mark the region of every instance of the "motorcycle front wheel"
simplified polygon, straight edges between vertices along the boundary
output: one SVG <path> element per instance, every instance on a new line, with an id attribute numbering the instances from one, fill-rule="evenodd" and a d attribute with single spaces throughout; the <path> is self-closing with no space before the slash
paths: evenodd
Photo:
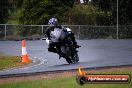
<path id="1" fill-rule="evenodd" d="M 76 50 L 73 57 L 73 62 L 76 63 L 79 61 L 79 57 L 77 51 L 78 50 Z"/>
<path id="2" fill-rule="evenodd" d="M 68 53 L 63 45 L 61 48 L 61 53 L 64 59 L 65 58 L 67 62 L 68 63 L 70 64 L 73 63 L 72 59 L 70 55 L 68 55 Z"/>

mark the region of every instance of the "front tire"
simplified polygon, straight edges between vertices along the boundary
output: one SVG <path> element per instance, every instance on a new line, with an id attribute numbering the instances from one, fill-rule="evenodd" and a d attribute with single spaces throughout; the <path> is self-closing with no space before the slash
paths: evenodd
<path id="1" fill-rule="evenodd" d="M 73 63 L 71 59 L 69 58 L 65 58 L 67 62 L 67 63 L 72 64 Z"/>
<path id="2" fill-rule="evenodd" d="M 68 53 L 63 45 L 61 48 L 62 57 L 63 56 L 69 64 L 73 63 L 69 55 L 68 54 Z"/>
<path id="3" fill-rule="evenodd" d="M 74 62 L 77 63 L 79 61 L 79 57 L 76 49 L 74 56 L 73 57 Z"/>

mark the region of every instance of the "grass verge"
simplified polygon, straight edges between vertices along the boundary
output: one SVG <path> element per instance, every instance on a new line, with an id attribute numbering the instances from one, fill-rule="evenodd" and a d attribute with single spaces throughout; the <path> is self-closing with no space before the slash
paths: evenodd
<path id="1" fill-rule="evenodd" d="M 32 80 L 27 80 L 29 81 L 25 80 L 20 82 L 21 81 L 17 82 L 13 82 L 6 84 L 4 84 L 0 85 L 0 88 L 132 88 L 132 82 L 129 84 L 90 84 L 80 85 L 76 83 L 76 79 L 75 75 L 73 76 L 74 75 L 66 77 L 65 78 L 66 73 L 65 75 L 61 74 L 62 75 L 65 77 L 57 77 L 59 78 L 54 77 L 51 79 Z M 128 74 L 132 76 L 132 71 L 131 71 L 132 69 L 120 69 L 112 70 L 114 69 L 109 70 L 105 69 L 107 70 L 103 70 L 99 71 L 101 70 L 92 71 L 88 71 L 89 74 L 92 74 L 90 73 L 95 74 Z M 76 74 L 76 73 L 77 72 L 73 73 Z"/>
<path id="2" fill-rule="evenodd" d="M 21 57 L 20 56 L 16 56 L 6 55 L 0 54 L 0 70 L 1 70 L 9 68 L 17 67 L 26 65 L 27 64 L 28 64 L 32 62 L 26 63 L 22 63 L 21 61 Z"/>

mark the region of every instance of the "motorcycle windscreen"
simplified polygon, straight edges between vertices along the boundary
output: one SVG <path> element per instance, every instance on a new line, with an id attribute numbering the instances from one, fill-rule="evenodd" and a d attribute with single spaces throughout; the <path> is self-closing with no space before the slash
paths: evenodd
<path id="1" fill-rule="evenodd" d="M 56 28 L 55 27 L 54 31 L 51 31 L 51 41 L 54 42 L 59 42 L 58 39 L 60 38 L 62 29 Z"/>
<path id="2" fill-rule="evenodd" d="M 66 32 L 62 30 L 61 32 L 60 39 L 62 41 L 66 39 L 67 35 L 67 33 Z"/>
<path id="3" fill-rule="evenodd" d="M 66 34 L 62 29 L 56 28 L 53 30 L 55 31 L 51 31 L 51 41 L 54 42 L 59 42 L 58 40 L 59 38 L 62 42 L 66 37 L 67 35 Z"/>

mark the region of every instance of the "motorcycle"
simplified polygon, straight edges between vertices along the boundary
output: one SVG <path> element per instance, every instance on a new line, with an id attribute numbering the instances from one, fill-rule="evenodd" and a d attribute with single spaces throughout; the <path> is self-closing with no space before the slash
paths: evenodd
<path id="1" fill-rule="evenodd" d="M 46 43 L 48 44 L 52 42 L 56 43 L 55 44 L 55 47 L 53 47 L 57 50 L 57 54 L 58 54 L 60 58 L 62 57 L 66 59 L 66 60 L 69 64 L 76 63 L 79 61 L 78 50 L 77 52 L 76 47 L 74 47 L 71 37 L 69 35 L 68 31 L 65 31 L 62 29 L 55 28 L 54 31 L 51 31 L 50 36 L 51 36 L 51 40 L 48 40 L 48 38 L 46 38 Z"/>

